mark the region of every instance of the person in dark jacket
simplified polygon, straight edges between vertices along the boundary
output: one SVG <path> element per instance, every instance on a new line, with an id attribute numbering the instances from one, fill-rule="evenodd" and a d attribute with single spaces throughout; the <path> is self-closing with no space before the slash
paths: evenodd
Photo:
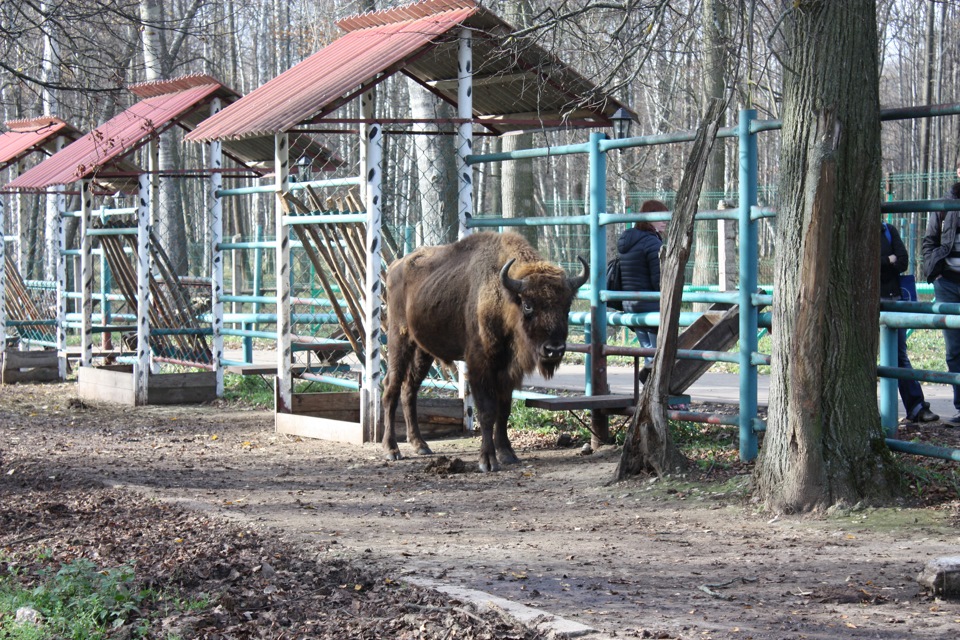
<path id="1" fill-rule="evenodd" d="M 930 212 L 922 242 L 923 266 L 927 281 L 934 284 L 935 299 L 939 302 L 948 303 L 960 303 L 960 236 L 957 232 L 960 224 L 960 182 L 955 182 L 943 199 L 954 201 L 959 206 L 944 212 Z M 945 357 L 948 370 L 952 373 L 960 373 L 960 329 L 944 329 Z M 955 427 L 960 425 L 960 385 L 954 385 L 954 406 L 958 414 L 943 420 L 944 425 Z M 960 167 L 957 167 L 957 175 L 960 180 Z"/>
<path id="2" fill-rule="evenodd" d="M 881 223 L 880 272 L 880 299 L 891 300 L 899 300 L 903 299 L 899 276 L 909 268 L 909 257 L 905 246 L 897 230 L 893 225 Z M 915 380 L 899 379 L 898 384 L 899 393 L 909 422 L 931 422 L 939 420 L 939 416 L 931 411 L 925 399 L 920 383 Z M 912 368 L 907 351 L 907 329 L 898 329 L 898 367 L 906 369 Z"/>
<path id="3" fill-rule="evenodd" d="M 620 259 L 623 291 L 660 291 L 660 250 L 663 244 L 663 233 L 666 228 L 666 221 L 641 221 L 625 231 L 618 240 L 617 247 Z M 640 313 L 659 312 L 660 307 L 659 301 L 633 301 L 624 301 L 624 311 L 628 313 Z M 656 348 L 657 327 L 638 327 L 634 329 L 641 347 Z M 657 200 L 647 200 L 641 206 L 640 213 L 669 211 L 664 203 Z M 653 358 L 646 358 L 648 366 Z"/>

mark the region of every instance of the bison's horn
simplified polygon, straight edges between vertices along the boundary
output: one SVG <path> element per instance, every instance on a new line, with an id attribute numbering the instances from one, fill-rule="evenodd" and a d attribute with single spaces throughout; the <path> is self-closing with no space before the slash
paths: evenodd
<path id="1" fill-rule="evenodd" d="M 589 267 L 584 258 L 578 255 L 577 258 L 582 266 L 580 272 L 577 276 L 568 278 L 568 283 L 572 290 L 576 291 L 586 282 L 589 277 Z"/>
<path id="2" fill-rule="evenodd" d="M 512 257 L 503 267 L 500 272 L 500 279 L 503 286 L 508 290 L 516 294 L 521 294 L 527 283 L 523 280 L 518 280 L 510 278 L 508 274 L 509 271 L 516 259 Z"/>

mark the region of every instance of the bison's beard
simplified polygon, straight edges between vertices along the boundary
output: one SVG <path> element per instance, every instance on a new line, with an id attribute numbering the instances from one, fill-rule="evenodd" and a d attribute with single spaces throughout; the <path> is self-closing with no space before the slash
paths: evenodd
<path id="1" fill-rule="evenodd" d="M 541 375 L 546 379 L 551 379 L 562 362 L 562 359 L 552 360 L 541 360 L 538 360 L 537 367 Z"/>

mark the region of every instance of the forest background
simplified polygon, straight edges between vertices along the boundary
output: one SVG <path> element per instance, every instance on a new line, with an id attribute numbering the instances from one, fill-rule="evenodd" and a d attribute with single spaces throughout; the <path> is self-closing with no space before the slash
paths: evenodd
<path id="1" fill-rule="evenodd" d="M 0 100 L 4 122 L 54 114 L 85 132 L 103 123 L 137 100 L 126 85 L 205 72 L 244 95 L 336 39 L 341 33 L 335 21 L 360 12 L 389 8 L 403 3 L 383 0 L 104 0 L 4 1 L 0 5 Z M 757 0 L 645 0 L 599 1 L 486 0 L 480 3 L 514 26 L 518 37 L 542 46 L 638 114 L 630 136 L 693 129 L 709 97 L 730 97 L 725 125 L 735 124 L 738 109 L 756 109 L 760 117 L 781 118 L 784 2 Z M 960 97 L 960 39 L 960 3 L 952 1 L 879 0 L 881 107 L 957 102 Z M 456 230 L 456 193 L 451 136 L 414 135 L 389 137 L 386 149 L 388 172 L 385 221 L 413 245 L 453 240 Z M 476 181 L 476 212 L 509 217 L 579 214 L 585 206 L 587 173 L 583 157 L 514 162 L 481 170 Z M 887 122 L 883 128 L 883 183 L 877 194 L 899 199 L 938 197 L 957 164 L 960 126 L 954 117 Z M 210 251 L 203 183 L 167 179 L 158 232 L 182 274 L 207 276 Z M 610 164 L 609 209 L 633 210 L 648 197 L 672 200 L 686 154 L 683 144 L 627 149 Z M 20 236 L 20 267 L 27 278 L 53 279 L 50 244 L 55 216 L 43 195 L 19 196 L 4 233 Z M 388 118 L 452 118 L 455 113 L 413 82 L 397 78 L 378 87 L 377 112 Z M 729 286 L 736 284 L 735 264 L 719 267 L 718 245 L 728 243 L 727 260 L 735 260 L 735 229 L 719 230 L 717 223 L 699 223 L 689 280 L 711 286 L 726 272 Z M 736 147 L 732 141 L 717 145 L 705 184 L 700 208 L 736 205 L 737 179 Z M 245 239 L 272 234 L 272 202 L 266 197 L 227 207 L 226 236 Z M 479 153 L 584 141 L 584 130 L 543 130 L 499 138 L 479 137 L 474 150 Z M 561 229 L 526 227 L 525 232 L 552 258 L 567 263 L 586 246 L 586 236 Z M 174 130 L 161 141 L 161 168 L 204 167 L 204 146 L 182 142 L 182 132 Z M 778 176 L 778 137 L 768 136 L 760 148 L 760 205 L 773 203 Z M 355 138 L 320 134 L 319 140 L 345 160 L 344 175 L 355 175 L 358 153 Z M 766 219 L 761 229 L 761 282 L 771 281 L 776 222 Z M 228 288 L 249 291 L 253 265 L 240 255 Z M 6 183 L 30 164 L 8 167 L 0 182 Z M 407 133 L 428 133 L 432 126 L 408 124 Z M 919 213 L 894 222 L 917 227 Z"/>

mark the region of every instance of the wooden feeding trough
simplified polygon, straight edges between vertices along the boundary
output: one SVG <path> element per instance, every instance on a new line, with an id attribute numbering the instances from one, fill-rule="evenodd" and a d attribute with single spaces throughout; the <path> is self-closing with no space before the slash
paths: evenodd
<path id="1" fill-rule="evenodd" d="M 8 349 L 3 352 L 2 363 L 0 367 L 0 383 L 7 384 L 26 382 L 47 382 L 61 380 L 58 353 L 54 350 L 33 350 L 25 351 Z"/>
<path id="2" fill-rule="evenodd" d="M 102 401 L 132 406 L 137 404 L 135 382 L 138 373 L 136 365 L 106 365 L 97 367 L 79 367 L 78 372 L 78 396 L 85 400 Z M 185 373 L 150 374 L 146 404 L 154 405 L 194 404 L 208 402 L 216 397 L 216 374 L 212 372 L 189 372 Z"/>
<path id="3" fill-rule="evenodd" d="M 149 278 L 149 349 L 154 363 L 166 363 L 190 367 L 212 369 L 212 354 L 197 318 L 198 313 L 186 289 L 156 237 L 150 231 L 149 255 L 157 276 Z M 77 373 L 78 394 L 82 399 L 113 402 L 133 406 L 147 404 L 185 404 L 209 402 L 217 398 L 217 376 L 215 371 L 155 373 L 137 364 L 107 364 L 99 366 L 80 366 Z M 138 291 L 137 265 L 139 261 L 137 240 L 132 235 L 99 235 L 99 241 L 119 290 L 129 308 L 137 309 L 142 293 Z M 109 221 L 102 224 L 101 228 L 125 229 L 123 222 Z M 182 333 L 160 333 L 153 329 L 171 329 Z M 125 243 L 130 255 L 125 254 Z M 144 394 L 143 377 L 146 383 Z"/>
<path id="4" fill-rule="evenodd" d="M 361 397 L 359 392 L 338 392 L 334 393 L 296 393 L 292 395 L 293 405 L 291 414 L 276 412 L 276 429 L 278 433 L 356 444 L 379 441 L 383 434 L 365 432 L 360 421 L 360 411 Z M 420 397 L 417 404 L 418 422 L 421 433 L 426 440 L 463 434 L 463 400 L 459 398 L 429 398 Z M 406 430 L 402 412 L 398 410 L 396 434 L 398 440 L 405 440 Z"/>
<path id="5" fill-rule="evenodd" d="M 44 322 L 44 313 L 29 294 L 25 282 L 9 256 L 4 256 L 4 266 L 6 278 L 4 298 L 9 319 L 17 322 L 16 331 L 17 335 L 6 339 L 7 343 L 0 353 L 0 383 L 5 384 L 28 382 L 46 382 L 63 380 L 67 365 L 61 366 L 58 352 L 52 349 L 34 350 L 15 348 L 20 344 L 25 344 L 24 340 L 39 339 L 44 340 L 48 343 L 53 341 L 52 328 Z"/>

